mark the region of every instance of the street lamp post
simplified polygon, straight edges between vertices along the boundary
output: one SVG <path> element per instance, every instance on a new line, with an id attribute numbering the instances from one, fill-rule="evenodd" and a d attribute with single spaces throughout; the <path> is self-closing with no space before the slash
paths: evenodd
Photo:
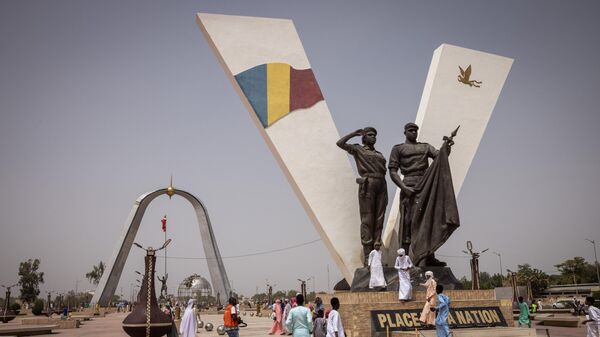
<path id="1" fill-rule="evenodd" d="M 600 286 L 600 275 L 599 266 L 596 249 L 595 240 L 591 240 L 586 238 L 586 240 L 590 242 L 593 245 L 594 249 L 595 262 L 597 277 L 597 281 Z"/>
<path id="2" fill-rule="evenodd" d="M 277 285 L 275 284 L 273 285 L 269 284 L 268 278 L 267 280 L 267 284 L 268 300 L 267 298 L 269 307 L 273 302 L 274 302 L 272 298 L 273 291 L 273 287 Z"/>
<path id="3" fill-rule="evenodd" d="M 499 257 L 500 271 L 500 275 L 503 275 L 502 269 L 503 270 L 502 262 L 501 258 L 501 254 L 497 252 L 493 252 L 493 254 L 497 255 Z"/>
<path id="4" fill-rule="evenodd" d="M 307 301 L 306 284 L 307 281 L 311 279 L 309 278 L 306 280 L 298 279 L 298 280 L 301 284 L 301 293 L 305 300 L 306 301 Z"/>
<path id="5" fill-rule="evenodd" d="M 509 269 L 507 269 L 508 274 L 509 272 L 509 277 L 510 277 L 513 290 L 513 302 L 517 302 L 518 300 L 518 292 L 517 277 L 517 273 L 512 271 Z"/>
<path id="6" fill-rule="evenodd" d="M 48 317 L 50 317 L 52 313 L 51 310 L 51 291 L 48 291 L 47 300 L 47 311 Z"/>
<path id="7" fill-rule="evenodd" d="M 316 297 L 317 292 L 316 291 L 315 285 L 316 281 L 315 280 L 315 276 L 311 276 L 312 282 L 312 291 L 314 292 L 315 296 L 315 298 L 313 298 L 313 302 Z"/>

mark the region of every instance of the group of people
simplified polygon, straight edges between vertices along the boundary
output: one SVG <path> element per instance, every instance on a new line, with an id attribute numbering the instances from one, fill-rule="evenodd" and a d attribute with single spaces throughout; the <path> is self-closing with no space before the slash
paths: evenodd
<path id="1" fill-rule="evenodd" d="M 281 335 L 292 335 L 295 337 L 307 337 L 311 336 L 318 337 L 344 337 L 345 335 L 341 319 L 338 311 L 340 304 L 338 297 L 333 297 L 330 302 L 332 309 L 326 313 L 324 305 L 322 301 L 318 296 L 315 300 L 314 305 L 304 306 L 304 295 L 300 294 L 292 298 L 283 300 L 277 299 L 273 305 L 271 318 L 273 319 L 273 324 L 268 335 L 280 334 Z"/>
<path id="2" fill-rule="evenodd" d="M 588 296 L 581 307 L 581 309 L 586 316 L 586 319 L 581 323 L 586 324 L 587 332 L 587 337 L 600 337 L 600 309 L 593 305 L 596 303 L 594 297 Z M 518 327 L 525 326 L 531 328 L 531 313 L 535 313 L 537 310 L 541 310 L 541 301 L 532 301 L 531 305 L 532 311 L 529 306 L 522 296 L 518 297 L 519 310 Z M 575 308 L 576 314 L 579 306 L 578 300 L 574 297 L 573 302 Z"/>

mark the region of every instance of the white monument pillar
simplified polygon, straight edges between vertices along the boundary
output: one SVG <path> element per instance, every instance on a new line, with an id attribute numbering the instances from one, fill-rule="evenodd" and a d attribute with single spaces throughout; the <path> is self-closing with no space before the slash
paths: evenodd
<path id="1" fill-rule="evenodd" d="M 442 143 L 443 136 L 448 136 L 460 124 L 460 128 L 449 158 L 455 194 L 458 195 L 500 94 L 513 62 L 510 58 L 442 43 L 434 52 L 415 122 L 420 127 L 418 141 L 429 143 L 438 148 Z M 385 246 L 394 251 L 393 258 L 395 258 L 395 250 L 398 245 L 394 240 L 398 231 L 400 194 L 397 188 L 382 239 Z M 461 72 L 471 72 L 468 76 Z"/>

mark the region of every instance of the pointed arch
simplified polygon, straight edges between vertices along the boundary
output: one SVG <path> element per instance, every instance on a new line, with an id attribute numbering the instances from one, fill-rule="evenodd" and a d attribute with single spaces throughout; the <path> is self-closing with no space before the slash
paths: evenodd
<path id="1" fill-rule="evenodd" d="M 121 275 L 144 214 L 149 204 L 157 197 L 167 193 L 167 189 L 161 189 L 141 195 L 135 202 L 126 221 L 122 232 L 113 251 L 112 255 L 106 266 L 105 271 L 99 283 L 91 302 L 103 306 L 107 306 L 114 294 L 118 285 Z M 173 194 L 183 197 L 191 203 L 196 213 L 202 241 L 213 288 L 215 293 L 220 293 L 222 298 L 228 297 L 231 289 L 230 285 L 218 247 L 206 208 L 200 200 L 189 192 L 175 189 Z"/>

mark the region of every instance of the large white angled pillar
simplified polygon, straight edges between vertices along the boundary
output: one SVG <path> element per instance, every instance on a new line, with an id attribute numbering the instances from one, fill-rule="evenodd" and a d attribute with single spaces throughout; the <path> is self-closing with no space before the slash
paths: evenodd
<path id="1" fill-rule="evenodd" d="M 437 148 L 441 145 L 443 136 L 448 136 L 460 124 L 460 128 L 449 158 L 455 192 L 458 195 L 481 140 L 512 65 L 514 59 L 447 44 L 441 44 L 434 52 L 415 122 L 420 127 L 418 141 L 430 143 Z M 385 246 L 394 250 L 399 245 L 395 241 L 399 223 L 399 189 L 397 189 L 389 214 L 383 237 Z"/>
<path id="2" fill-rule="evenodd" d="M 362 249 L 359 232 L 360 219 L 357 194 L 358 186 L 347 154 L 336 146 L 336 142 L 340 137 L 295 28 L 291 20 L 198 13 L 197 23 L 212 48 L 266 143 L 344 277 L 351 284 L 356 268 L 362 267 Z"/>

